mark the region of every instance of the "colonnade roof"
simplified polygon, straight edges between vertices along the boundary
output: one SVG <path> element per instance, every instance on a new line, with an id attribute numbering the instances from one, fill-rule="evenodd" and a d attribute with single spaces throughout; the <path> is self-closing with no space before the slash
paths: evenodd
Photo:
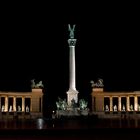
<path id="1" fill-rule="evenodd" d="M 140 93 L 140 91 L 103 91 L 103 93 L 115 93 L 113 94 L 118 93 Z"/>
<path id="2" fill-rule="evenodd" d="M 33 93 L 31 92 L 20 92 L 8 91 L 0 91 L 0 95 L 2 93 Z"/>

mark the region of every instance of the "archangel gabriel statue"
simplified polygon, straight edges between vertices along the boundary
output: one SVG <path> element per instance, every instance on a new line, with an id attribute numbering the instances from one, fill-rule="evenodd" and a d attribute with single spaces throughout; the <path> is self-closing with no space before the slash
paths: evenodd
<path id="1" fill-rule="evenodd" d="M 74 34 L 75 26 L 74 24 L 71 28 L 70 24 L 68 24 L 68 29 L 70 32 L 69 36 L 70 36 L 71 39 L 74 39 Z"/>

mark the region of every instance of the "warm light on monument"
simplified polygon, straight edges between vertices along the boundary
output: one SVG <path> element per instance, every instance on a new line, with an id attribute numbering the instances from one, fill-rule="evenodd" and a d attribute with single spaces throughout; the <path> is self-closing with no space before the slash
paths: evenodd
<path id="1" fill-rule="evenodd" d="M 1 118 L 5 117 L 10 118 L 10 114 L 13 119 L 16 116 L 23 119 L 27 117 L 32 118 L 42 117 L 43 115 L 42 109 L 43 97 L 43 90 L 42 92 L 43 84 L 41 80 L 39 83 L 35 83 L 34 79 L 33 81 L 32 79 L 32 86 L 31 84 L 32 90 L 31 92 L 8 92 L 0 91 L 0 108 L 1 112 L 0 117 Z"/>

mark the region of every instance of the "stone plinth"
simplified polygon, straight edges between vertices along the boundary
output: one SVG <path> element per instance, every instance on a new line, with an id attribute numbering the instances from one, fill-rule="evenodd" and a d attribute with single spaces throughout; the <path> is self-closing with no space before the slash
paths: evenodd
<path id="1" fill-rule="evenodd" d="M 77 102 L 78 104 L 78 92 L 79 91 L 75 90 L 70 89 L 67 93 L 67 102 L 69 106 L 71 106 L 71 102 L 74 98 L 76 104 Z"/>
<path id="2" fill-rule="evenodd" d="M 95 92 L 103 92 L 103 88 L 93 88 L 92 91 Z"/>
<path id="3" fill-rule="evenodd" d="M 39 92 L 40 93 L 41 92 L 42 94 L 42 89 L 40 88 L 34 88 L 33 87 L 32 92 Z"/>
<path id="4" fill-rule="evenodd" d="M 89 112 L 89 109 L 84 110 L 80 110 L 80 108 L 69 108 L 66 110 L 58 110 L 57 109 L 56 114 L 58 118 L 62 116 L 70 117 L 77 116 L 88 116 Z"/>

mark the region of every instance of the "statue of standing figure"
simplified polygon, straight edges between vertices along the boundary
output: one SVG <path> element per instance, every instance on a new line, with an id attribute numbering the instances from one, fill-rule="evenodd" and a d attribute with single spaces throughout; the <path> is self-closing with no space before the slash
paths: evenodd
<path id="1" fill-rule="evenodd" d="M 5 111 L 5 107 L 6 106 L 2 105 L 2 109 L 1 109 L 3 113 Z"/>
<path id="2" fill-rule="evenodd" d="M 133 111 L 133 105 L 131 103 L 130 107 L 130 111 Z"/>
<path id="3" fill-rule="evenodd" d="M 114 111 L 117 111 L 117 105 L 114 105 Z"/>
<path id="4" fill-rule="evenodd" d="M 29 108 L 30 107 L 26 106 L 26 112 L 29 112 Z"/>
<path id="5" fill-rule="evenodd" d="M 105 111 L 109 111 L 109 106 L 107 104 L 105 107 Z"/>
<path id="6" fill-rule="evenodd" d="M 88 102 L 83 99 L 80 99 L 79 101 L 80 109 L 84 109 L 83 110 L 87 108 Z"/>
<path id="7" fill-rule="evenodd" d="M 123 111 L 125 111 L 125 105 L 123 105 L 122 110 Z"/>
<path id="8" fill-rule="evenodd" d="M 68 105 L 67 104 L 66 99 L 62 100 L 59 96 L 58 99 L 60 101 L 56 102 L 57 110 L 66 110 Z"/>
<path id="9" fill-rule="evenodd" d="M 72 29 L 69 23 L 68 25 L 68 29 L 70 32 L 70 34 L 69 35 L 71 39 L 74 39 L 74 35 L 75 25 L 73 25 Z"/>
<path id="10" fill-rule="evenodd" d="M 22 111 L 21 110 L 21 107 L 19 105 L 18 107 L 18 112 Z"/>
<path id="11" fill-rule="evenodd" d="M 9 112 L 12 112 L 12 105 L 10 105 Z"/>

